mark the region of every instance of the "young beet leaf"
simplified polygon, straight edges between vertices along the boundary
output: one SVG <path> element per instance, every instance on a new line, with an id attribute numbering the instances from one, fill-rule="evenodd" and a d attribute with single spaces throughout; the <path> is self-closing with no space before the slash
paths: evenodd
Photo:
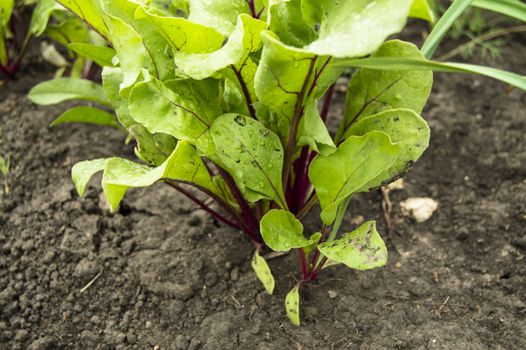
<path id="1" fill-rule="evenodd" d="M 58 67 L 56 77 L 62 76 L 66 73 L 72 77 L 93 79 L 95 74 L 100 73 L 100 68 L 93 64 L 93 62 L 100 66 L 111 64 L 114 50 L 106 46 L 103 38 L 97 34 L 78 18 L 69 13 L 60 3 L 54 0 L 19 1 L 15 0 L 1 0 L 0 5 L 0 72 L 7 81 L 13 79 L 21 67 L 23 59 L 31 41 L 35 37 L 46 37 L 52 40 L 52 44 L 44 42 L 41 49 L 42 57 L 47 61 Z M 55 46 L 57 44 L 64 47 L 69 54 L 66 59 Z M 29 11 L 32 16 L 26 16 Z"/>
<path id="2" fill-rule="evenodd" d="M 103 64 L 102 85 L 73 80 L 56 80 L 36 87 L 30 95 L 35 102 L 44 104 L 55 103 L 74 98 L 92 101 L 115 113 L 80 106 L 57 121 L 80 121 L 82 112 L 90 122 L 125 129 L 136 143 L 135 152 L 140 161 L 111 158 L 82 162 L 74 166 L 72 173 L 78 192 L 82 195 L 93 173 L 103 171 L 102 188 L 114 212 L 129 188 L 149 186 L 156 182 L 164 182 L 194 202 L 221 222 L 242 231 L 253 244 L 252 267 L 267 292 L 272 294 L 275 287 L 274 277 L 262 254 L 265 250 L 285 252 L 296 250 L 302 275 L 286 298 L 286 312 L 293 324 L 300 325 L 300 287 L 316 278 L 324 267 L 340 263 L 357 270 L 366 270 L 386 265 L 387 250 L 372 220 L 338 238 L 343 219 L 353 195 L 380 187 L 402 176 L 421 156 L 429 144 L 430 130 L 421 113 L 429 96 L 433 81 L 432 70 L 480 72 L 524 88 L 525 80 L 519 76 L 482 67 L 427 61 L 415 45 L 398 40 L 386 41 L 388 37 L 402 30 L 409 16 L 434 20 L 426 0 L 343 0 L 339 1 L 299 0 L 139 1 L 123 0 L 63 0 L 63 4 L 106 38 L 114 50 L 93 50 L 93 59 Z M 355 67 L 348 87 L 344 115 L 337 129 L 329 131 L 326 125 L 336 82 L 348 67 Z M 317 228 L 303 226 L 301 221 L 317 203 L 321 208 L 320 222 Z M 90 48 L 85 45 L 71 45 L 76 52 L 86 52 Z"/>

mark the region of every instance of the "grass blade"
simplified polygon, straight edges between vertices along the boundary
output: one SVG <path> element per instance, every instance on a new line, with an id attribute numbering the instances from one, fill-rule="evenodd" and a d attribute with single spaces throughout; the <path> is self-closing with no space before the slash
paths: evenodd
<path id="1" fill-rule="evenodd" d="M 444 62 L 437 62 L 428 60 L 404 58 L 395 58 L 388 57 L 384 58 L 373 58 L 357 59 L 341 60 L 335 65 L 359 68 L 386 70 L 405 70 L 409 71 L 422 70 L 430 70 L 440 72 L 467 73 L 483 75 L 506 83 L 526 91 L 526 77 L 510 72 L 494 68 L 469 64 Z"/>
<path id="2" fill-rule="evenodd" d="M 455 0 L 453 3 L 444 14 L 437 23 L 426 40 L 421 50 L 424 55 L 428 59 L 432 57 L 438 46 L 451 27 L 458 18 L 471 4 L 472 0 Z"/>
<path id="3" fill-rule="evenodd" d="M 472 6 L 480 8 L 498 13 L 521 20 L 522 21 L 526 22 L 526 4 L 520 1 L 516 0 L 473 0 Z"/>

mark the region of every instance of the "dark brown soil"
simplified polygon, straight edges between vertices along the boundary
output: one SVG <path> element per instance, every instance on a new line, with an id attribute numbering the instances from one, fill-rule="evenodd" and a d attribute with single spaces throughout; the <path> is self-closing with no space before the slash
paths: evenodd
<path id="1" fill-rule="evenodd" d="M 7 349 L 371 349 L 526 349 L 526 127 L 526 94 L 516 90 L 507 93 L 505 85 L 476 76 L 437 75 L 434 92 L 425 115 L 434 131 L 431 146 L 421 162 L 406 176 L 406 190 L 394 193 L 396 230 L 390 237 L 390 261 L 386 268 L 361 273 L 334 266 L 321 273 L 319 281 L 306 287 L 302 305 L 303 326 L 296 328 L 287 321 L 282 300 L 295 281 L 298 260 L 294 254 L 270 261 L 278 283 L 274 297 L 266 294 L 250 269 L 251 245 L 240 233 L 218 225 L 185 199 L 160 184 L 149 189 L 130 191 L 119 214 L 110 215 L 100 200 L 100 186 L 94 181 L 83 200 L 77 197 L 68 173 L 76 161 L 112 155 L 132 156 L 132 150 L 117 131 L 81 125 L 52 128 L 47 126 L 61 109 L 35 107 L 23 97 L 31 85 L 50 76 L 48 69 L 35 62 L 17 83 L 0 86 L 0 126 L 4 131 L 0 154 L 13 156 L 13 168 L 9 176 L 11 193 L 0 198 L 0 349 Z M 398 203 L 409 196 L 428 196 L 439 200 L 439 209 L 430 220 L 420 225 L 400 216 Z M 352 219 L 359 215 L 377 220 L 385 233 L 377 192 L 355 198 L 344 227 L 352 228 Z M 504 55 L 505 67 L 526 74 L 524 38 L 511 42 Z M 313 213 L 306 222 L 315 230 L 317 218 Z"/>

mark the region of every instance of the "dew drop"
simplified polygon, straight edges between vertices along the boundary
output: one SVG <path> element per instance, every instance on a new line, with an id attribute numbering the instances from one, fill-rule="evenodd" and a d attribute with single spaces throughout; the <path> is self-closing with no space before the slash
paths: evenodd
<path id="1" fill-rule="evenodd" d="M 235 122 L 239 125 L 241 126 L 245 126 L 246 125 L 246 121 L 244 117 L 239 115 L 235 118 Z"/>

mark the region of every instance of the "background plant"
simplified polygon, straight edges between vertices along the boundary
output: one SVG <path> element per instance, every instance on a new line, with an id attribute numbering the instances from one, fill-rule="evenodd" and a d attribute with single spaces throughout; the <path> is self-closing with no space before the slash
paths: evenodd
<path id="1" fill-rule="evenodd" d="M 526 26 L 520 20 L 510 17 L 500 15 L 482 8 L 474 7 L 470 7 L 455 21 L 449 32 L 448 36 L 455 40 L 464 40 L 465 43 L 440 56 L 437 60 L 448 60 L 458 55 L 466 59 L 471 57 L 475 54 L 479 54 L 484 58 L 501 58 L 502 48 L 506 43 L 506 36 L 517 33 L 522 33 L 526 32 Z M 443 14 L 447 9 L 451 1 L 430 1 L 431 5 L 436 12 Z"/>
<path id="2" fill-rule="evenodd" d="M 86 59 L 84 52 L 91 49 L 91 45 L 104 45 L 105 41 L 80 19 L 72 14 L 54 0 L 28 0 L 24 1 L 2 0 L 0 4 L 0 72 L 6 80 L 13 79 L 20 68 L 31 41 L 34 37 L 45 36 L 53 40 L 52 44 L 42 43 L 42 54 L 45 59 L 59 67 L 56 76 L 61 76 L 66 73 L 74 77 L 95 78 L 100 70 L 93 65 L 93 61 Z M 103 65 L 98 59 L 95 63 Z M 65 51 L 65 58 L 60 50 Z M 59 49 L 54 45 L 59 44 Z"/>
<path id="3" fill-rule="evenodd" d="M 147 187 L 160 180 L 183 194 L 220 221 L 244 232 L 256 248 L 251 265 L 268 292 L 273 293 L 275 279 L 260 252 L 266 247 L 279 252 L 296 251 L 302 276 L 286 298 L 286 312 L 294 324 L 299 324 L 299 292 L 302 285 L 315 279 L 323 268 L 340 263 L 360 271 L 383 266 L 387 260 L 387 249 L 372 220 L 339 236 L 342 221 L 352 196 L 378 187 L 402 176 L 428 146 L 430 130 L 420 115 L 432 88 L 432 70 L 485 74 L 526 90 L 526 80 L 518 75 L 490 68 L 457 63 L 437 63 L 429 60 L 441 39 L 469 3 L 457 2 L 437 24 L 421 52 L 414 44 L 397 40 L 385 41 L 387 37 L 402 30 L 409 15 L 432 20 L 428 3 L 422 0 L 332 1 L 297 0 L 279 1 L 135 1 L 61 0 L 62 4 L 91 25 L 112 47 L 103 63 L 102 85 L 82 79 L 64 78 L 43 83 L 31 90 L 30 97 L 35 103 L 52 104 L 78 98 L 101 106 L 75 107 L 55 122 L 81 121 L 125 129 L 136 142 L 135 152 L 141 163 L 115 157 L 82 162 L 73 166 L 72 177 L 81 196 L 93 174 L 103 170 L 102 185 L 105 197 L 114 211 L 130 187 Z M 336 81 L 348 67 L 355 68 L 348 88 L 345 113 L 336 134 L 329 133 L 326 124 Z M 300 220 L 319 202 L 321 210 L 319 229 L 304 228 Z M 86 57 L 95 60 L 97 50 L 88 50 Z M 215 200 L 216 206 L 208 205 L 207 197 Z"/>

